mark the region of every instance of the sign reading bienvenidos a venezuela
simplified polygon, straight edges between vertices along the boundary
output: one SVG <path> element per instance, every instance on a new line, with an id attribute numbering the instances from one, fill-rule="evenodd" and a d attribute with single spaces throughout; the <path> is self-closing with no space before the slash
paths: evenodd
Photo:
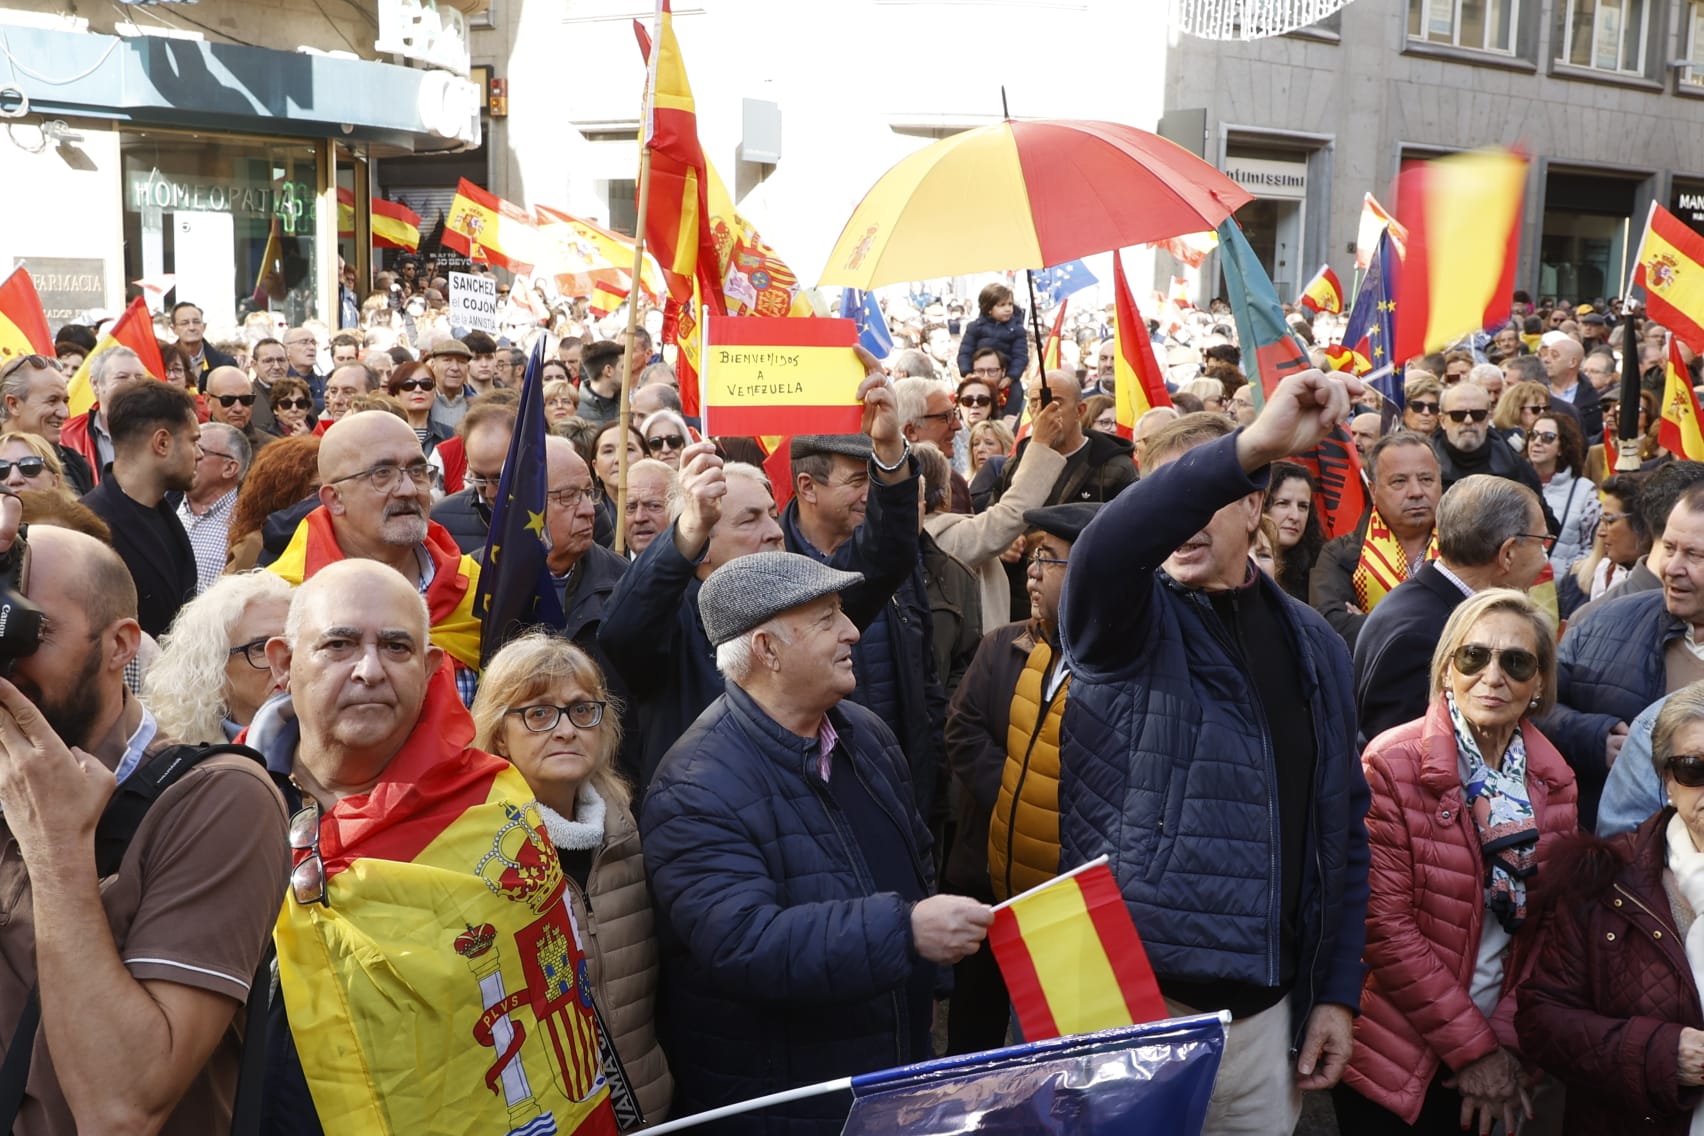
<path id="1" fill-rule="evenodd" d="M 863 411 L 856 392 L 867 373 L 851 348 L 858 338 L 853 320 L 814 318 L 709 317 L 704 335 L 702 376 L 706 435 L 784 435 L 818 433 L 857 433 Z"/>

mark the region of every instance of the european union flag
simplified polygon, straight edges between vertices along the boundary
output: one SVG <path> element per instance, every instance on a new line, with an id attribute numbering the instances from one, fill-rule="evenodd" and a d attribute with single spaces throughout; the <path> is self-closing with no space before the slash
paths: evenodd
<path id="1" fill-rule="evenodd" d="M 481 665 L 487 663 L 502 645 L 528 627 L 541 624 L 561 630 L 566 621 L 545 559 L 548 548 L 545 439 L 547 435 L 541 379 L 546 337 L 540 336 L 525 370 L 516 424 L 499 484 L 474 603 L 483 624 Z"/>
<path id="2" fill-rule="evenodd" d="M 1364 377 L 1380 393 L 1399 416 L 1404 404 L 1403 380 L 1400 360 L 1392 358 L 1395 336 L 1396 294 L 1395 277 L 1399 264 L 1388 229 L 1381 234 L 1345 326 L 1342 343 L 1365 358 L 1371 369 Z"/>
<path id="3" fill-rule="evenodd" d="M 1098 279 L 1089 270 L 1082 260 L 1078 259 L 1064 264 L 1045 269 L 1037 281 L 1038 292 L 1047 299 L 1047 307 L 1055 306 L 1065 298 L 1085 288 L 1098 283 Z"/>
<path id="4" fill-rule="evenodd" d="M 855 320 L 859 332 L 858 343 L 878 359 L 884 359 L 893 352 L 894 344 L 886 319 L 874 294 L 857 289 L 847 288 L 842 291 L 840 317 Z"/>

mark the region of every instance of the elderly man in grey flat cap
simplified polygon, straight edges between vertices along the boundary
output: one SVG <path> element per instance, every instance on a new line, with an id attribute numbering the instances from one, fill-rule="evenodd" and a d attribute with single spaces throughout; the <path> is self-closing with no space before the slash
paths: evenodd
<path id="1" fill-rule="evenodd" d="M 976 951 L 993 917 L 992 909 L 964 896 L 935 895 L 929 834 L 913 803 L 907 762 L 893 733 L 876 714 L 848 699 L 855 686 L 851 651 L 860 634 L 841 608 L 840 594 L 862 579 L 799 554 L 761 551 L 732 561 L 710 574 L 697 595 L 700 617 L 726 681 L 725 690 L 662 758 L 641 811 L 642 843 L 656 905 L 664 978 L 657 1025 L 677 1070 L 677 1111 L 689 1113 L 784 1089 L 928 1058 L 933 994 L 942 968 Z M 772 1107 L 706 1131 L 837 1135 L 845 1121 L 848 1098 L 828 1095 Z"/>

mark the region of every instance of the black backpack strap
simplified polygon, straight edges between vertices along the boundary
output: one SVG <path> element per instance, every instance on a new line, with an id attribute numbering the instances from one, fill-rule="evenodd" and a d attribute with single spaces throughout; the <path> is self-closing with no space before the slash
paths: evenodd
<path id="1" fill-rule="evenodd" d="M 246 1005 L 243 1048 L 235 1094 L 230 1132 L 232 1136 L 258 1136 L 261 1126 L 269 1025 L 268 1015 L 273 962 L 276 951 L 269 942 L 252 981 Z"/>
<path id="2" fill-rule="evenodd" d="M 233 744 L 207 745 L 177 744 L 162 748 L 134 771 L 115 791 L 97 826 L 95 841 L 97 876 L 104 878 L 117 872 L 124 854 L 148 810 L 161 795 L 186 773 L 207 758 L 227 754 L 246 756 L 264 768 L 264 758 L 250 747 Z"/>
<path id="3" fill-rule="evenodd" d="M 33 1045 L 40 1021 L 40 1005 L 39 988 L 32 986 L 30 994 L 7 1048 L 3 1062 L 0 1066 L 0 1125 L 8 1134 L 12 1131 L 22 1106 L 30 1068 Z"/>

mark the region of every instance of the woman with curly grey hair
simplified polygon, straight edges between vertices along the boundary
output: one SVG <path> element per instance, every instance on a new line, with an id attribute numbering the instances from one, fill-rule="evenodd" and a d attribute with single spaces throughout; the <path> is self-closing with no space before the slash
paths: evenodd
<path id="1" fill-rule="evenodd" d="M 234 740 L 275 687 L 264 649 L 268 639 L 282 634 L 293 587 L 270 571 L 254 571 L 222 577 L 182 609 L 160 642 L 160 654 L 144 676 L 141 698 L 158 720 L 161 735 L 186 743 L 212 743 Z"/>

